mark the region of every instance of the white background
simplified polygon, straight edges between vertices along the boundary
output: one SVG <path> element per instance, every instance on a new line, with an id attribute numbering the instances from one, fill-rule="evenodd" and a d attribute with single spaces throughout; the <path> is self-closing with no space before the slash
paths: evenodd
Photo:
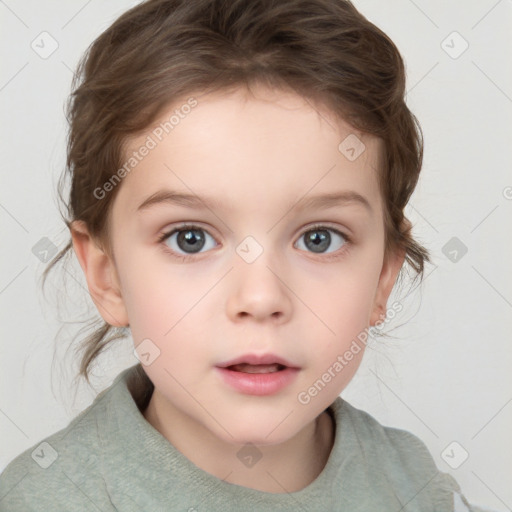
<path id="1" fill-rule="evenodd" d="M 407 296 L 408 287 L 395 295 L 406 307 L 390 326 L 406 323 L 393 331 L 395 339 L 373 341 L 359 372 L 342 396 L 376 417 L 381 423 L 411 431 L 425 441 L 440 469 L 454 475 L 469 501 L 502 511 L 512 509 L 512 438 L 511 333 L 512 323 L 512 179 L 510 147 L 512 127 L 512 70 L 510 64 L 512 5 L 510 0 L 435 1 L 417 0 L 356 0 L 355 6 L 394 40 L 406 61 L 408 84 L 407 104 L 420 120 L 425 136 L 425 162 L 420 183 L 406 212 L 414 225 L 414 235 L 431 250 L 434 264 L 427 267 L 425 282 Z M 137 2 L 124 0 L 0 1 L 1 39 L 0 98 L 1 161 L 0 218 L 2 237 L 0 284 L 1 335 L 0 402 L 0 471 L 18 454 L 65 426 L 124 368 L 137 362 L 131 351 L 131 340 L 120 342 L 95 366 L 94 389 L 74 383 L 77 361 L 67 347 L 80 325 L 70 322 L 89 319 L 96 312 L 86 293 L 85 282 L 77 261 L 69 267 L 67 297 L 60 276 L 61 267 L 50 276 L 48 300 L 43 297 L 39 280 L 45 265 L 31 250 L 45 236 L 60 250 L 69 238 L 58 212 L 56 185 L 65 163 L 66 125 L 63 109 L 76 63 L 85 49 L 115 18 Z M 44 60 L 30 46 L 46 30 L 59 45 L 53 54 Z M 454 236 L 467 247 L 467 253 L 453 262 L 442 249 Z M 450 453 L 453 461 L 467 451 L 470 456 L 456 469 L 452 469 L 440 455 L 451 442 L 458 442 Z M 460 56 L 465 40 L 469 46 Z"/>

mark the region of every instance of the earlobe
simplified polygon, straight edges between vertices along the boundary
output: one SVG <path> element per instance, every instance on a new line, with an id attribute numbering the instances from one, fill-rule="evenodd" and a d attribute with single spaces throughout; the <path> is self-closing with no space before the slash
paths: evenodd
<path id="1" fill-rule="evenodd" d="M 103 319 L 112 326 L 121 327 L 129 324 L 127 314 L 121 293 L 119 281 L 114 263 L 90 235 L 84 221 L 74 221 L 71 226 L 71 235 L 74 250 L 85 276 L 91 297 Z"/>
<path id="2" fill-rule="evenodd" d="M 385 259 L 381 272 L 378 285 L 375 296 L 373 308 L 370 319 L 370 326 L 374 326 L 378 321 L 383 321 L 386 316 L 387 306 L 387 302 L 397 278 L 399 272 L 403 264 L 405 257 L 405 250 L 403 249 L 399 250 L 397 249 Z"/>

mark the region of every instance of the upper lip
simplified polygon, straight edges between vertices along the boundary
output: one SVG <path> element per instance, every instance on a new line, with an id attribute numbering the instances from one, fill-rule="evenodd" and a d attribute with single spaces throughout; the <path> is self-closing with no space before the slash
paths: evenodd
<path id="1" fill-rule="evenodd" d="M 282 365 L 287 367 L 296 368 L 292 363 L 281 357 L 270 353 L 265 354 L 248 354 L 242 355 L 236 358 L 229 361 L 218 364 L 217 366 L 224 368 L 235 365 L 245 363 L 253 365 L 278 364 Z"/>

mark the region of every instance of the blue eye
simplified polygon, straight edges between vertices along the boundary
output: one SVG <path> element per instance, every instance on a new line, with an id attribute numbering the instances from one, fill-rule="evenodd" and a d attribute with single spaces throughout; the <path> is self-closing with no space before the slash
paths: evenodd
<path id="1" fill-rule="evenodd" d="M 328 228 L 327 226 L 319 225 L 308 229 L 308 230 L 301 235 L 297 244 L 304 238 L 305 241 L 304 246 L 306 251 L 310 251 L 317 254 L 331 254 L 329 253 L 334 252 L 347 245 L 350 241 L 349 237 L 343 233 L 333 228 Z M 330 250 L 326 250 L 332 245 L 333 241 L 340 247 Z"/>

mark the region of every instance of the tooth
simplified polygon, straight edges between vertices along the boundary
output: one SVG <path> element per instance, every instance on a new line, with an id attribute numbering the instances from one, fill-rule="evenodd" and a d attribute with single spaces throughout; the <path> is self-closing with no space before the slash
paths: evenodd
<path id="1" fill-rule="evenodd" d="M 276 372 L 280 370 L 280 365 L 276 363 L 272 364 L 262 365 L 252 365 L 245 363 L 240 364 L 230 367 L 235 371 L 254 374 L 268 373 L 272 373 Z"/>

